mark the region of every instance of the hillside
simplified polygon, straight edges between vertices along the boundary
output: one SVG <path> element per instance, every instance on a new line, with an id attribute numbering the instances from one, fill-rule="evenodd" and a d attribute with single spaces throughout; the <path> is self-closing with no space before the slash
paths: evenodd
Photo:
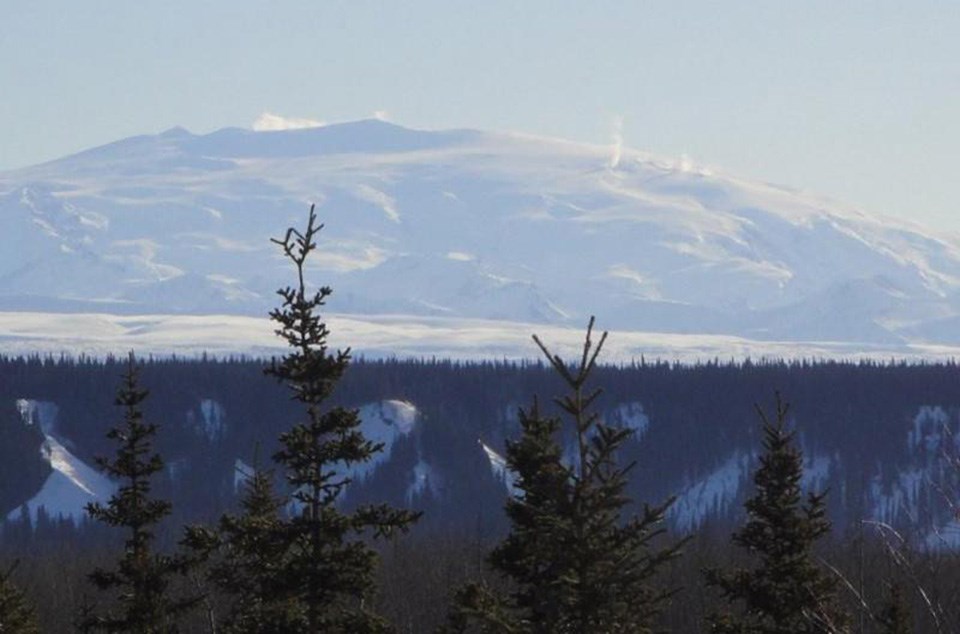
<path id="1" fill-rule="evenodd" d="M 596 385 L 605 388 L 596 408 L 608 423 L 634 431 L 619 459 L 638 462 L 631 474 L 630 496 L 652 502 L 678 496 L 667 517 L 671 531 L 678 534 L 717 528 L 726 533 L 740 518 L 760 449 L 760 425 L 753 403 L 769 406 L 777 389 L 792 403 L 790 421 L 806 457 L 803 488 L 829 491 L 829 514 L 841 536 L 864 520 L 891 523 L 922 547 L 960 547 L 960 527 L 952 511 L 960 488 L 960 394 L 957 390 L 958 365 L 742 364 L 601 366 L 595 374 Z M 336 403 L 358 408 L 366 437 L 384 443 L 384 451 L 368 464 L 352 465 L 347 504 L 385 501 L 426 511 L 419 531 L 499 531 L 503 525 L 502 505 L 513 481 L 503 462 L 505 442 L 519 434 L 518 410 L 538 395 L 546 411 L 561 386 L 549 369 L 535 365 L 363 361 L 353 364 L 335 394 Z M 276 437 L 302 415 L 283 388 L 262 376 L 262 363 L 241 360 L 195 362 L 165 360 L 145 363 L 142 383 L 151 390 L 144 413 L 161 427 L 158 444 L 167 466 L 158 479 L 158 492 L 172 498 L 179 522 L 212 517 L 236 503 L 236 488 L 251 466 L 277 450 Z M 0 358 L 0 409 L 6 459 L 0 466 L 0 519 L 18 520 L 24 510 L 35 518 L 42 505 L 50 518 L 82 519 L 84 503 L 110 496 L 112 484 L 92 468 L 95 456 L 109 454 L 113 445 L 103 436 L 119 415 L 112 401 L 121 361 L 41 363 Z M 568 428 L 561 439 L 572 455 L 572 436 Z"/>

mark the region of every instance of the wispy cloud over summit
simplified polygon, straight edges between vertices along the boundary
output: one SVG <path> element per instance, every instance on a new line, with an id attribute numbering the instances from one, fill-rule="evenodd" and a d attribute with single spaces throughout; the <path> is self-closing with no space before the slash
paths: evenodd
<path id="1" fill-rule="evenodd" d="M 254 131 L 277 131 L 321 127 L 327 124 L 323 121 L 306 118 L 289 118 L 265 111 L 253 122 L 252 126 Z"/>

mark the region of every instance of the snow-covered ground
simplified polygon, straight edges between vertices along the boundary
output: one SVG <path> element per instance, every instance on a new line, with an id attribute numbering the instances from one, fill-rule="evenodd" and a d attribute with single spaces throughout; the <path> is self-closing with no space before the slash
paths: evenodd
<path id="1" fill-rule="evenodd" d="M 136 316 L 90 313 L 0 312 L 0 354 L 65 353 L 90 356 L 123 355 L 132 349 L 141 355 L 167 356 L 229 355 L 239 354 L 266 358 L 284 350 L 268 319 L 234 315 L 156 315 Z M 539 359 L 542 355 L 530 338 L 538 333 L 558 354 L 578 355 L 584 331 L 581 327 L 490 320 L 380 315 L 328 315 L 332 345 L 352 348 L 355 354 L 373 358 L 449 358 L 470 360 L 509 359 Z M 674 361 L 769 359 L 866 359 L 947 360 L 960 358 L 960 346 L 917 344 L 866 344 L 851 342 L 763 341 L 725 335 L 685 334 L 612 330 L 600 361 L 612 363 L 660 359 Z"/>

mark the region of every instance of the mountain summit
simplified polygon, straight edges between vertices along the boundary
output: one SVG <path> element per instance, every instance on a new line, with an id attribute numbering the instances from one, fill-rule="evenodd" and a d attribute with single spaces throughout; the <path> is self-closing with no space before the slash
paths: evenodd
<path id="1" fill-rule="evenodd" d="M 839 342 L 855 347 L 955 344 L 960 340 L 953 325 L 960 322 L 960 240 L 905 223 L 878 218 L 818 197 L 767 184 L 749 182 L 631 150 L 514 134 L 464 130 L 420 131 L 373 119 L 313 128 L 263 132 L 229 128 L 198 136 L 179 127 L 157 135 L 132 137 L 37 166 L 0 173 L 0 212 L 7 230 L 0 237 L 0 311 L 263 315 L 287 273 L 267 240 L 300 220 L 314 201 L 325 224 L 315 280 L 335 288 L 330 310 L 364 316 L 397 315 L 441 321 L 473 318 L 558 325 L 581 325 L 591 313 L 616 330 L 732 336 L 756 341 Z"/>

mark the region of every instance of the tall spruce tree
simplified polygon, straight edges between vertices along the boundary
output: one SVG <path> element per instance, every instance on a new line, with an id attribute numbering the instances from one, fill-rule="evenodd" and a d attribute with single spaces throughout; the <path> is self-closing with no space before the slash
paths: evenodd
<path id="1" fill-rule="evenodd" d="M 35 611 L 26 599 L 22 591 L 13 584 L 11 578 L 18 562 L 15 562 L 7 571 L 0 576 L 0 633 L 7 634 L 37 634 L 39 630 Z"/>
<path id="2" fill-rule="evenodd" d="M 624 518 L 624 509 L 631 501 L 625 492 L 629 472 L 634 465 L 619 466 L 615 455 L 633 431 L 605 424 L 590 408 L 602 391 L 588 390 L 587 384 L 607 334 L 594 346 L 592 340 L 593 321 L 591 317 L 579 364 L 570 368 L 535 336 L 535 341 L 570 392 L 556 401 L 572 425 L 576 441 L 575 459 L 567 462 L 558 439 L 562 426 L 562 419 L 543 417 L 537 404 L 520 414 L 521 438 L 507 443 L 506 462 L 515 477 L 519 494 L 508 499 L 505 510 L 512 525 L 509 535 L 488 555 L 489 566 L 504 577 L 513 590 L 506 596 L 481 583 L 468 586 L 458 594 L 447 631 L 526 633 L 652 632 L 658 614 L 672 593 L 653 580 L 666 562 L 679 554 L 680 543 L 656 550 L 651 541 L 664 532 L 662 520 L 673 499 L 655 507 L 645 506 L 642 515 Z"/>
<path id="3" fill-rule="evenodd" d="M 124 412 L 123 422 L 109 431 L 106 437 L 118 443 L 114 459 L 100 457 L 96 461 L 103 471 L 120 482 L 119 488 L 106 505 L 92 503 L 85 507 L 90 517 L 111 526 L 125 530 L 127 535 L 123 553 L 114 569 L 97 568 L 88 577 L 100 591 L 113 592 L 116 605 L 99 612 L 87 606 L 78 620 L 78 627 L 84 631 L 131 632 L 139 634 L 176 633 L 178 620 L 198 602 L 196 597 L 174 598 L 169 587 L 176 576 L 186 571 L 186 559 L 154 552 L 155 526 L 171 512 L 171 503 L 151 496 L 152 477 L 163 468 L 163 460 L 152 448 L 158 426 L 145 420 L 141 407 L 148 394 L 138 383 L 139 367 L 131 352 L 115 402 Z"/>
<path id="4" fill-rule="evenodd" d="M 732 542 L 760 560 L 753 567 L 728 570 L 711 569 L 705 572 L 709 584 L 718 587 L 726 601 L 742 605 L 738 613 L 723 612 L 712 614 L 708 619 L 713 632 L 781 634 L 826 633 L 846 632 L 847 617 L 837 603 L 835 578 L 820 568 L 815 561 L 813 550 L 816 541 L 830 532 L 830 524 L 825 515 L 825 493 L 809 493 L 804 503 L 800 485 L 803 472 L 802 453 L 794 446 L 794 433 L 787 429 L 788 407 L 777 394 L 775 421 L 771 421 L 758 405 L 757 410 L 763 424 L 764 452 L 754 476 L 755 494 L 745 503 L 747 523 L 732 536 Z"/>
<path id="5" fill-rule="evenodd" d="M 405 530 L 420 516 L 416 513 L 391 508 L 385 504 L 362 506 L 349 513 L 337 506 L 351 480 L 348 473 L 351 465 L 368 461 L 384 447 L 363 437 L 358 411 L 324 405 L 349 365 L 350 349 L 332 352 L 327 348 L 328 329 L 319 312 L 332 292 L 328 286 L 308 293 L 305 264 L 316 247 L 315 238 L 323 226 L 318 225 L 313 205 L 304 232 L 290 227 L 283 239 L 273 240 L 296 268 L 297 284 L 278 291 L 283 303 L 270 314 L 278 326 L 276 332 L 292 349 L 290 353 L 274 361 L 266 372 L 288 386 L 294 398 L 305 406 L 305 419 L 280 436 L 281 448 L 274 457 L 293 492 L 293 501 L 298 510 L 282 524 L 280 532 L 286 543 L 280 574 L 287 584 L 286 591 L 303 605 L 305 618 L 296 631 L 335 633 L 381 632 L 388 629 L 386 622 L 370 611 L 367 601 L 373 591 L 376 554 L 364 539 L 365 535 L 378 539 Z"/>

